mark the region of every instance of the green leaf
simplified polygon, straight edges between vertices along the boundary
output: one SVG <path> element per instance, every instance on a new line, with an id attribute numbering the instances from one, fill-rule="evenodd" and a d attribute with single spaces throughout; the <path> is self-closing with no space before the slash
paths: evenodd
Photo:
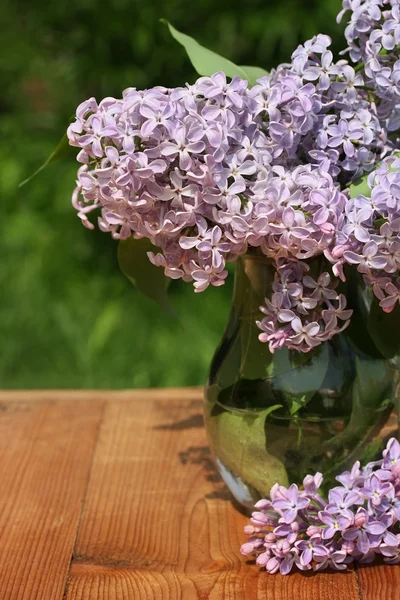
<path id="1" fill-rule="evenodd" d="M 118 261 L 122 272 L 133 284 L 141 293 L 155 301 L 170 314 L 175 315 L 168 301 L 167 289 L 170 281 L 163 273 L 163 269 L 152 264 L 149 260 L 147 255 L 148 251 L 157 253 L 158 249 L 146 238 L 138 239 L 130 238 L 125 240 L 120 241 L 118 247 Z"/>
<path id="2" fill-rule="evenodd" d="M 367 445 L 384 426 L 392 409 L 391 403 L 393 380 L 393 371 L 387 361 L 355 356 L 356 376 L 351 394 L 352 410 L 350 419 L 345 428 L 336 435 L 323 442 L 323 447 L 333 458 L 332 471 L 336 474 L 342 470 L 345 465 L 351 464 L 360 453 L 361 449 Z"/>
<path id="3" fill-rule="evenodd" d="M 301 355 L 295 351 L 291 351 L 286 348 L 282 348 L 276 351 L 273 356 L 273 360 L 268 370 L 268 377 L 274 379 L 274 387 L 285 394 L 298 398 L 301 394 L 303 403 L 306 397 L 310 397 L 320 389 L 325 377 L 329 363 L 329 349 L 327 344 L 322 344 L 321 346 L 311 351 L 305 355 Z M 296 359 L 305 360 L 304 364 L 296 365 Z"/>
<path id="4" fill-rule="evenodd" d="M 290 406 L 290 415 L 293 416 L 301 409 L 307 404 L 308 396 L 310 394 L 304 394 L 299 400 L 295 398 L 293 398 L 293 399 Z"/>
<path id="5" fill-rule="evenodd" d="M 172 36 L 176 41 L 184 47 L 193 66 L 199 75 L 204 76 L 210 76 L 219 71 L 223 71 L 230 78 L 237 76 L 248 81 L 250 85 L 254 85 L 259 77 L 265 76 L 267 73 L 264 69 L 257 67 L 238 66 L 229 60 L 206 48 L 189 36 L 176 30 L 165 18 L 160 21 L 167 25 Z"/>
<path id="6" fill-rule="evenodd" d="M 380 217 L 382 218 L 375 219 L 374 222 L 374 227 L 377 229 L 384 225 L 384 224 L 388 222 L 388 219 L 384 217 Z"/>
<path id="7" fill-rule="evenodd" d="M 282 485 L 288 485 L 288 478 L 285 467 L 282 461 L 268 452 L 265 428 L 268 415 L 282 406 L 278 404 L 253 414 L 227 411 L 223 411 L 206 419 L 209 436 L 213 443 L 217 457 L 235 476 L 239 476 L 245 484 L 254 488 L 265 497 L 268 497 L 271 487 L 277 482 Z"/>
<path id="8" fill-rule="evenodd" d="M 254 85 L 258 79 L 262 78 L 269 74 L 266 70 L 260 67 L 254 66 L 240 66 L 240 67 L 247 75 L 246 79 L 248 80 L 250 85 Z"/>
<path id="9" fill-rule="evenodd" d="M 379 305 L 379 301 L 375 296 L 372 301 L 367 323 L 367 328 L 377 348 L 385 358 L 392 358 L 400 353 L 400 307 L 397 302 L 394 310 L 390 313 L 385 313 Z"/>
<path id="10" fill-rule="evenodd" d="M 346 295 L 348 302 L 348 308 L 353 310 L 353 314 L 351 318 L 350 324 L 346 330 L 344 336 L 350 338 L 360 352 L 374 358 L 382 359 L 383 355 L 378 348 L 366 325 L 369 319 L 370 305 L 372 299 L 368 299 L 368 292 L 363 281 L 360 273 L 349 265 L 345 266 L 346 284 L 339 284 L 340 291 Z"/>
<path id="11" fill-rule="evenodd" d="M 353 389 L 354 405 L 353 412 L 356 407 L 360 409 L 357 421 L 360 427 L 362 419 L 362 414 L 366 414 L 368 410 L 375 412 L 381 408 L 383 402 L 385 408 L 388 404 L 386 400 L 392 384 L 393 374 L 392 370 L 386 360 L 373 360 L 361 358 L 357 356 L 355 357 L 356 365 L 356 372 L 357 374 Z"/>
<path id="12" fill-rule="evenodd" d="M 368 173 L 362 177 L 358 179 L 350 185 L 350 198 L 354 198 L 360 194 L 370 198 L 371 194 L 371 190 L 367 183 Z"/>
<path id="13" fill-rule="evenodd" d="M 350 192 L 350 198 L 354 198 L 358 195 L 363 195 L 366 197 L 371 197 L 371 190 L 368 185 L 367 181 L 369 173 L 368 173 L 358 179 L 353 183 L 349 186 Z M 394 152 L 392 156 L 400 157 L 400 152 Z M 374 168 L 378 168 L 382 163 L 378 163 Z M 389 171 L 395 171 L 398 169 L 393 169 L 389 167 Z"/>
<path id="14" fill-rule="evenodd" d="M 20 183 L 18 187 L 22 187 L 31 181 L 35 177 L 43 171 L 47 166 L 56 161 L 68 155 L 68 153 L 73 151 L 73 148 L 69 145 L 67 136 L 68 135 L 64 134 L 55 149 L 50 155 L 44 163 L 32 174 Z"/>

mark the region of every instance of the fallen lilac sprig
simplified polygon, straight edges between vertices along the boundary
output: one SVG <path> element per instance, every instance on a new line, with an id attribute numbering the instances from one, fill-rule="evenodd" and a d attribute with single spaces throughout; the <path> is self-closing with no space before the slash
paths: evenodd
<path id="1" fill-rule="evenodd" d="M 400 564 L 400 445 L 396 438 L 391 438 L 379 461 L 369 463 L 362 469 L 357 461 L 351 470 L 343 473 L 336 478 L 341 485 L 330 489 L 326 502 L 319 493 L 323 478 L 320 473 L 305 476 L 302 491 L 294 483 L 288 488 L 276 484 L 272 487 L 269 500 L 263 499 L 256 503 L 251 519 L 252 525 L 248 525 L 243 529 L 249 537 L 247 543 L 242 545 L 241 552 L 245 555 L 256 555 L 256 564 L 271 573 L 289 574 L 293 568 L 318 571 L 328 567 L 338 570 L 345 570 L 352 562 L 371 563 L 380 555 L 387 564 Z"/>

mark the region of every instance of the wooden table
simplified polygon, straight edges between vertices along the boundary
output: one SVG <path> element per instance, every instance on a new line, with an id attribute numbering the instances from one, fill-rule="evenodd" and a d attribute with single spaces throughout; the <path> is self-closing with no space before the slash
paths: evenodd
<path id="1" fill-rule="evenodd" d="M 244 542 L 243 526 L 249 520 L 232 506 L 228 492 L 213 466 L 203 429 L 201 392 L 197 389 L 120 392 L 0 392 L 0 600 L 193 600 L 389 600 L 400 599 L 400 568 L 380 565 L 339 573 L 268 575 L 239 553 L 240 544 Z"/>

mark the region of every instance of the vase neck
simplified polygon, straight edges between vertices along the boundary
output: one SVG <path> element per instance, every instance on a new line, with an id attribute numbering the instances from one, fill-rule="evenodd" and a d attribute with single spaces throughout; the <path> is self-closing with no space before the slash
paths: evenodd
<path id="1" fill-rule="evenodd" d="M 275 270 L 273 265 L 269 260 L 261 258 L 244 255 L 236 260 L 236 268 L 235 281 L 232 304 L 233 310 L 237 313 L 255 313 L 253 318 L 257 319 L 260 315 L 259 306 L 265 302 L 265 297 L 271 296 Z"/>
<path id="2" fill-rule="evenodd" d="M 245 255 L 237 259 L 233 296 L 229 319 L 223 338 L 214 356 L 209 375 L 209 383 L 219 382 L 223 386 L 238 379 L 256 379 L 265 374 L 266 366 L 271 362 L 271 355 L 268 345 L 260 342 L 258 337 L 261 332 L 256 323 L 264 317 L 259 307 L 265 303 L 265 298 L 271 296 L 275 270 L 274 265 L 267 259 Z"/>

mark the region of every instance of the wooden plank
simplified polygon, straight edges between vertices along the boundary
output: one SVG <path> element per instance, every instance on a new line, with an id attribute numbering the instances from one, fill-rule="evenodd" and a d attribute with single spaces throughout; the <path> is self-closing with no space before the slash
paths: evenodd
<path id="1" fill-rule="evenodd" d="M 184 400 L 201 400 L 203 396 L 203 389 L 199 387 L 189 387 L 187 388 L 170 388 L 148 389 L 134 389 L 113 391 L 97 390 L 8 390 L 0 391 L 0 407 L 5 402 L 31 402 L 47 400 L 80 401 L 90 401 L 94 402 L 113 401 L 137 401 L 162 400 L 169 401 L 171 397 Z"/>
<path id="2" fill-rule="evenodd" d="M 363 600 L 400 600 L 400 565 L 385 565 L 382 564 L 374 566 L 370 565 L 358 568 L 357 573 L 359 584 L 360 593 Z"/>
<path id="3" fill-rule="evenodd" d="M 112 401 L 106 407 L 95 455 L 66 596 L 66 600 L 283 600 L 358 600 L 359 596 L 355 573 L 281 576 L 269 576 L 239 554 L 239 546 L 245 539 L 242 531 L 247 518 L 233 507 L 226 489 L 216 472 L 210 457 L 201 418 L 201 401 L 175 399 L 172 393 L 168 402 L 157 400 L 142 402 L 128 401 L 123 403 Z"/>
<path id="4" fill-rule="evenodd" d="M 0 406 L 0 600 L 62 600 L 81 511 L 81 506 L 86 488 L 95 444 L 96 433 L 100 422 L 103 404 L 98 402 L 77 402 L 43 401 L 35 402 L 21 401 L 7 402 L 3 399 Z"/>

